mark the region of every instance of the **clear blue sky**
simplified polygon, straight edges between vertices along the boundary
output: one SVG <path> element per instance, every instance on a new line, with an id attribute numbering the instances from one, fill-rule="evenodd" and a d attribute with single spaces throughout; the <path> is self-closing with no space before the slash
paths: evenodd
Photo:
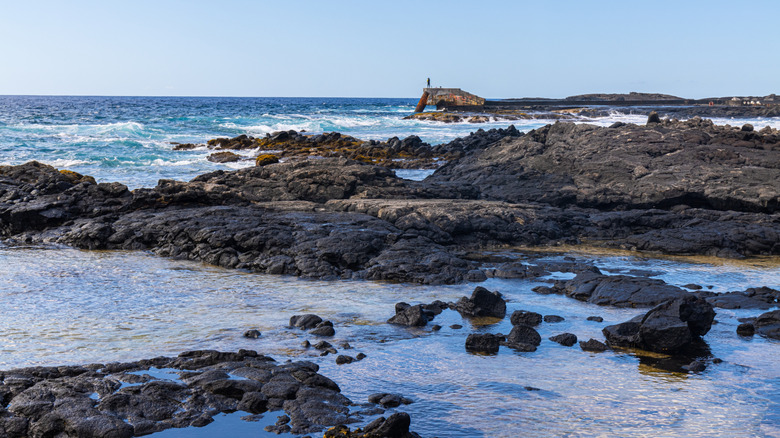
<path id="1" fill-rule="evenodd" d="M 418 97 L 428 76 L 435 86 L 456 86 L 486 97 L 555 97 L 594 92 L 659 92 L 691 97 L 780 94 L 780 1 L 661 1 L 474 1 L 248 1 L 238 0 L 200 1 L 145 0 L 123 1 L 72 1 L 0 0 L 0 94 L 263 96 Z"/>

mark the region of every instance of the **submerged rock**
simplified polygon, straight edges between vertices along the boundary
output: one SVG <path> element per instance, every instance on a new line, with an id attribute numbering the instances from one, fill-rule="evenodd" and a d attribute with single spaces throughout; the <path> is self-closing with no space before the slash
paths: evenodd
<path id="1" fill-rule="evenodd" d="M 505 340 L 505 337 L 487 333 L 481 334 L 472 333 L 467 337 L 465 345 L 466 350 L 470 352 L 479 353 L 494 354 L 498 353 L 501 342 Z"/>

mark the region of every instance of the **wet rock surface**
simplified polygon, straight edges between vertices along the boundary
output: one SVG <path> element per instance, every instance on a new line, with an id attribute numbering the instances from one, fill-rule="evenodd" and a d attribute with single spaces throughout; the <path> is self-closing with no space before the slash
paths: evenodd
<path id="1" fill-rule="evenodd" d="M 753 323 L 755 328 L 755 332 L 765 337 L 780 340 L 780 310 L 775 310 L 773 311 L 764 313 L 757 317 Z"/>
<path id="2" fill-rule="evenodd" d="M 711 305 L 701 298 L 690 296 L 665 302 L 653 308 L 644 315 L 640 315 L 626 322 L 605 327 L 602 331 L 610 345 L 639 347 L 651 351 L 676 353 L 688 347 L 692 343 L 708 332 L 713 322 L 715 313 Z"/>
<path id="3" fill-rule="evenodd" d="M 479 285 L 473 292 L 471 297 L 462 297 L 458 302 L 453 304 L 452 308 L 457 311 L 462 315 L 468 317 L 488 317 L 503 318 L 506 313 L 506 303 L 502 296 L 499 292 L 492 292 Z"/>
<path id="4" fill-rule="evenodd" d="M 214 415 L 239 410 L 255 414 L 283 409 L 285 413 L 277 426 L 295 434 L 314 433 L 326 427 L 360 420 L 359 414 L 351 414 L 349 408 L 353 403 L 341 394 L 338 385 L 318 372 L 318 366 L 310 362 L 276 363 L 273 359 L 248 350 L 225 352 L 206 350 L 185 352 L 176 357 L 163 357 L 127 363 L 94 364 L 83 366 L 38 367 L 0 371 L 0 389 L 6 408 L 2 418 L 2 429 L 6 436 L 76 436 L 127 437 L 144 435 L 171 428 L 200 427 L 210 423 Z"/>

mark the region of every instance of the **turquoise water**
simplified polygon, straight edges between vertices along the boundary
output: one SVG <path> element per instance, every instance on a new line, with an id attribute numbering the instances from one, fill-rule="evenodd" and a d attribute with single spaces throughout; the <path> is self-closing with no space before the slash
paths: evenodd
<path id="1" fill-rule="evenodd" d="M 385 140 L 394 136 L 402 138 L 413 134 L 432 144 L 446 142 L 480 128 L 507 127 L 510 122 L 495 122 L 476 125 L 467 123 L 447 125 L 437 122 L 403 120 L 404 116 L 412 114 L 416 99 L 263 98 L 194 98 L 140 97 L 52 97 L 0 96 L 0 164 L 18 164 L 31 160 L 36 160 L 96 177 L 99 182 L 119 181 L 133 188 L 154 186 L 160 178 L 187 180 L 209 171 L 249 166 L 252 162 L 225 164 L 215 164 L 206 160 L 208 150 L 174 151 L 171 142 L 190 143 L 204 143 L 211 138 L 232 137 L 243 134 L 258 136 L 281 130 L 303 130 L 314 133 L 337 131 L 363 139 Z M 544 126 L 544 121 L 532 121 L 522 125 L 526 130 Z"/>

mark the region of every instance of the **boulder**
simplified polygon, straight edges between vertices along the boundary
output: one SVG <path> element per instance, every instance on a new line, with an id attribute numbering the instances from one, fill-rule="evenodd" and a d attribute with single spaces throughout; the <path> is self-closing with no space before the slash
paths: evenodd
<path id="1" fill-rule="evenodd" d="M 506 313 L 506 303 L 499 292 L 492 292 L 478 285 L 473 292 L 470 298 L 463 297 L 453 306 L 461 315 L 469 317 L 490 317 L 503 318 Z"/>
<path id="2" fill-rule="evenodd" d="M 401 325 L 413 327 L 421 327 L 427 325 L 428 321 L 428 318 L 421 305 L 404 307 L 402 305 L 399 312 L 399 306 L 396 307 L 397 314 L 386 321 L 391 324 Z"/>
<path id="3" fill-rule="evenodd" d="M 295 315 L 291 317 L 289 325 L 292 327 L 298 328 L 306 330 L 313 328 L 323 321 L 321 317 L 313 314 L 305 314 L 303 315 Z"/>
<path id="4" fill-rule="evenodd" d="M 657 306 L 646 313 L 626 322 L 605 327 L 602 331 L 610 345 L 632 346 L 652 351 L 674 353 L 681 351 L 695 340 L 706 334 L 709 330 L 714 319 L 715 313 L 711 305 L 701 298 L 690 296 L 668 301 Z"/>
<path id="5" fill-rule="evenodd" d="M 541 342 L 541 337 L 537 331 L 532 327 L 520 324 L 514 326 L 507 337 L 505 345 L 511 348 L 521 351 L 535 351 L 537 346 L 539 346 Z"/>
<path id="6" fill-rule="evenodd" d="M 529 311 L 522 310 L 518 310 L 513 312 L 510 318 L 512 325 L 525 325 L 533 327 L 539 325 L 542 321 L 542 315 L 538 313 Z"/>

